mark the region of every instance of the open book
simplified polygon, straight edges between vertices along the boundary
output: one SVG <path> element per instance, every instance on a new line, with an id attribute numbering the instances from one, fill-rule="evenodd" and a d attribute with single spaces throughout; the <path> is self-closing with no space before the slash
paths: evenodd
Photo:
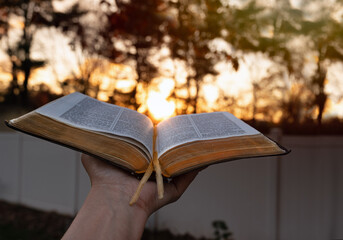
<path id="1" fill-rule="evenodd" d="M 58 99 L 20 117 L 6 122 L 8 126 L 20 131 L 58 143 L 107 160 L 121 167 L 137 174 L 144 173 L 153 157 L 154 126 L 152 121 L 146 116 L 133 110 L 106 103 L 76 92 Z M 249 157 L 266 156 L 284 154 L 288 151 L 239 119 L 227 112 L 212 112 L 177 116 L 163 121 L 156 126 L 155 133 L 157 133 L 155 148 L 162 172 L 165 177 L 172 177 L 197 168 L 219 162 Z"/>
<path id="2" fill-rule="evenodd" d="M 265 136 L 228 112 L 219 112 L 183 115 L 170 118 L 154 126 L 152 121 L 146 116 L 133 110 L 102 102 L 77 92 L 58 99 L 20 117 L 6 122 L 9 127 L 80 151 L 109 161 L 120 167 L 137 174 L 145 173 L 154 159 L 158 162 L 159 167 L 164 177 L 172 177 L 189 171 L 193 169 L 224 161 L 250 157 L 266 156 L 286 154 L 287 150 Z"/>

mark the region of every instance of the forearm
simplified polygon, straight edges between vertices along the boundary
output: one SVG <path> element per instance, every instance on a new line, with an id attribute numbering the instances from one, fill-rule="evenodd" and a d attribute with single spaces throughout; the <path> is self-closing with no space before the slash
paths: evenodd
<path id="1" fill-rule="evenodd" d="M 140 239 L 143 232 L 146 221 L 148 217 L 147 213 L 137 206 L 129 206 L 129 197 L 116 189 L 110 189 L 107 187 L 97 186 L 93 186 L 90 191 L 84 204 L 74 220 L 71 226 L 68 230 L 62 240 L 79 239 Z"/>
<path id="2" fill-rule="evenodd" d="M 90 177 L 92 187 L 85 202 L 68 230 L 62 240 L 69 240 L 80 239 L 84 240 L 91 239 L 104 240 L 102 239 L 131 240 L 138 240 L 141 238 L 147 218 L 158 209 L 178 199 L 197 175 L 198 171 L 194 171 L 174 178 L 172 182 L 165 184 L 165 193 L 163 199 L 157 199 L 156 185 L 153 181 L 147 182 L 137 202 L 132 206 L 129 205 L 130 199 L 138 187 L 139 181 L 135 178 L 125 172 L 107 164 L 103 161 L 86 155 L 82 155 L 82 162 L 86 170 Z"/>

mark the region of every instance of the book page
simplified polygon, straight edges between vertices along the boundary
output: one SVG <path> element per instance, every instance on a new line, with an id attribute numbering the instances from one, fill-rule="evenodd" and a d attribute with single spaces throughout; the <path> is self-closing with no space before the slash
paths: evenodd
<path id="1" fill-rule="evenodd" d="M 160 156 L 167 151 L 172 148 L 185 143 L 197 141 L 231 137 L 236 136 L 252 135 L 259 134 L 259 132 L 231 114 L 227 112 L 215 112 L 211 113 L 207 113 L 184 115 L 177 116 L 164 121 L 157 125 L 157 129 L 158 135 L 157 140 L 158 156 Z"/>
<path id="2" fill-rule="evenodd" d="M 142 114 L 130 109 L 102 102 L 77 92 L 58 99 L 36 110 L 38 113 L 70 125 L 88 130 L 96 131 L 106 133 L 132 138 L 143 144 L 152 156 L 153 124 L 149 118 Z"/>

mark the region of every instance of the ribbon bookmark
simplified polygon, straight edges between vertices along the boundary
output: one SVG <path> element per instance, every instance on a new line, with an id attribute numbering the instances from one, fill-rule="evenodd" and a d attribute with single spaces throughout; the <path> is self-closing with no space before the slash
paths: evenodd
<path id="1" fill-rule="evenodd" d="M 144 185 L 148 180 L 152 173 L 155 169 L 157 186 L 158 198 L 162 199 L 164 195 L 164 190 L 163 179 L 160 166 L 157 155 L 156 146 L 157 131 L 156 126 L 154 126 L 153 145 L 153 158 L 148 167 L 144 175 L 139 184 L 135 193 L 131 199 L 131 200 L 129 204 L 132 205 L 138 200 L 141 191 Z"/>
<path id="2" fill-rule="evenodd" d="M 144 175 L 140 181 L 135 193 L 134 194 L 131 199 L 129 204 L 132 205 L 137 201 L 140 195 L 142 189 L 145 183 L 147 182 L 151 175 L 153 171 L 153 162 L 150 162 L 150 163 Z"/>
<path id="3" fill-rule="evenodd" d="M 164 189 L 163 180 L 162 176 L 161 169 L 159 162 L 157 158 L 157 154 L 155 151 L 154 154 L 153 163 L 156 176 L 157 188 L 158 194 L 158 198 L 161 199 L 163 198 L 164 194 Z"/>

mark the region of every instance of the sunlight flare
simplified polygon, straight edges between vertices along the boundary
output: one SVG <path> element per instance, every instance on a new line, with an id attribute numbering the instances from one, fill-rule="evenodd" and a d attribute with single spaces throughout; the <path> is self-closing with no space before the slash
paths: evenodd
<path id="1" fill-rule="evenodd" d="M 204 92 L 204 96 L 206 100 L 210 105 L 214 105 L 217 100 L 218 100 L 219 96 L 219 92 L 217 86 L 213 84 L 206 84 L 203 86 Z"/>
<path id="2" fill-rule="evenodd" d="M 152 91 L 153 92 L 150 92 L 147 100 L 147 104 L 149 112 L 153 117 L 156 121 L 160 121 L 172 116 L 174 114 L 175 110 L 175 103 L 172 101 L 168 101 L 161 93 Z"/>

